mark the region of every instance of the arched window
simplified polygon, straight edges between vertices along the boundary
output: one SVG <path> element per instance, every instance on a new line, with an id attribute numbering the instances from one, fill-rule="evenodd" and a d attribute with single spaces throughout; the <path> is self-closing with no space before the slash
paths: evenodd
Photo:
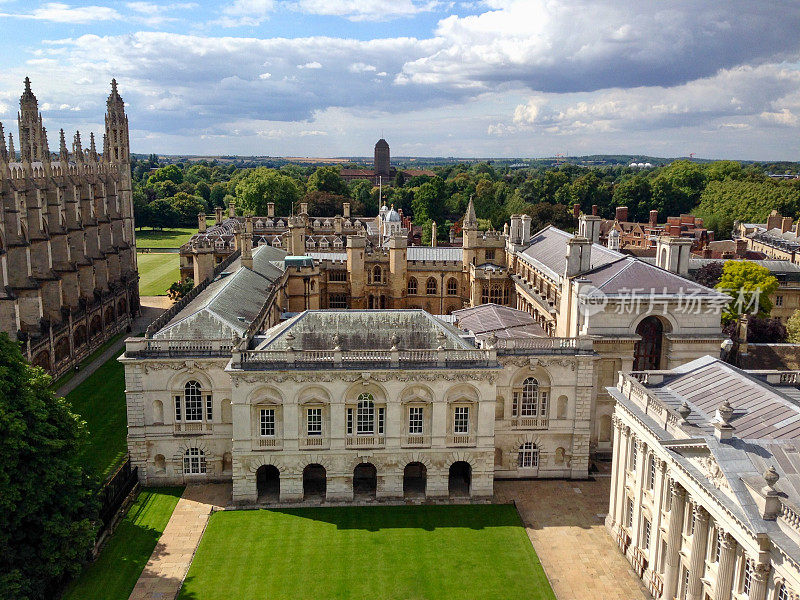
<path id="1" fill-rule="evenodd" d="M 184 473 L 189 474 L 206 474 L 206 461 L 204 452 L 197 448 L 188 448 L 184 455 Z"/>
<path id="2" fill-rule="evenodd" d="M 447 295 L 454 296 L 458 294 L 458 281 L 454 278 L 450 278 L 447 283 Z"/>
<path id="3" fill-rule="evenodd" d="M 535 378 L 529 377 L 522 382 L 521 387 L 516 387 L 513 392 L 512 407 L 512 417 L 519 417 L 525 419 L 537 418 L 542 419 L 548 418 L 549 389 Z"/>
<path id="4" fill-rule="evenodd" d="M 412 277 L 408 280 L 407 293 L 410 295 L 416 295 L 418 292 L 418 284 L 416 278 Z"/>
<path id="5" fill-rule="evenodd" d="M 660 364 L 664 327 L 662 322 L 658 317 L 650 316 L 641 321 L 636 329 L 636 334 L 642 338 L 634 344 L 634 362 L 633 371 L 660 369 Z"/>
<path id="6" fill-rule="evenodd" d="M 374 400 L 372 395 L 368 393 L 361 393 L 358 398 L 356 423 L 357 427 L 357 434 L 373 434 L 375 430 L 374 428 L 375 414 Z"/>
<path id="7" fill-rule="evenodd" d="M 382 270 L 380 266 L 376 265 L 373 270 L 373 283 L 378 284 L 382 283 Z"/>
<path id="8" fill-rule="evenodd" d="M 426 283 L 426 295 L 437 295 L 437 283 L 435 278 L 429 277 Z"/>
<path id="9" fill-rule="evenodd" d="M 194 380 L 186 382 L 184 389 L 184 395 L 185 421 L 202 421 L 202 395 L 200 383 Z"/>
<path id="10" fill-rule="evenodd" d="M 533 468 L 538 467 L 539 452 L 535 445 L 531 442 L 527 442 L 520 445 L 518 456 L 518 468 Z"/>

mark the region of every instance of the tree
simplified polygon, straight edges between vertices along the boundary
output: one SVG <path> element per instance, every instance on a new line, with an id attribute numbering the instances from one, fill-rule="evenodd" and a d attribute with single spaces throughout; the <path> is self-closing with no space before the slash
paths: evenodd
<path id="1" fill-rule="evenodd" d="M 225 196 L 228 192 L 228 188 L 227 184 L 221 182 L 217 182 L 212 185 L 208 200 L 211 207 L 224 207 L 224 200 Z"/>
<path id="2" fill-rule="evenodd" d="M 646 221 L 649 217 L 649 213 L 652 201 L 652 192 L 649 180 L 645 177 L 641 175 L 635 175 L 624 179 L 617 184 L 614 189 L 611 203 L 612 207 L 625 206 L 629 208 L 629 213 L 631 220 L 638 221 Z"/>
<path id="3" fill-rule="evenodd" d="M 206 201 L 210 200 L 211 191 L 211 187 L 205 181 L 201 181 L 197 183 L 195 188 L 196 194 L 201 197 Z"/>
<path id="4" fill-rule="evenodd" d="M 348 195 L 349 191 L 347 184 L 341 176 L 338 167 L 326 166 L 328 167 L 319 167 L 308 179 L 307 186 L 309 191 L 319 191 L 339 195 Z"/>
<path id="5" fill-rule="evenodd" d="M 796 310 L 788 320 L 786 325 L 787 335 L 787 341 L 796 344 L 800 344 L 800 310 Z"/>
<path id="6" fill-rule="evenodd" d="M 166 227 L 175 227 L 179 224 L 180 217 L 178 212 L 168 200 L 164 199 L 157 199 L 149 204 L 146 208 L 147 219 L 151 227 L 158 229 L 162 229 Z"/>
<path id="7" fill-rule="evenodd" d="M 264 167 L 259 167 L 249 172 L 235 187 L 237 205 L 245 211 L 258 215 L 266 215 L 268 202 L 275 202 L 276 215 L 290 215 L 293 206 L 301 197 L 300 189 L 294 179 L 275 170 Z"/>
<path id="8" fill-rule="evenodd" d="M 719 290 L 731 296 L 732 300 L 723 311 L 722 320 L 727 323 L 737 319 L 742 314 L 749 313 L 762 318 L 768 317 L 773 305 L 769 297 L 777 290 L 779 284 L 776 278 L 772 276 L 768 269 L 749 261 L 730 260 L 725 263 L 719 283 L 715 287 Z"/>
<path id="9" fill-rule="evenodd" d="M 326 192 L 316 191 L 309 191 L 302 199 L 309 204 L 308 208 L 309 216 L 316 217 L 331 217 L 342 213 L 342 203 L 350 200 L 349 196 L 342 196 Z"/>
<path id="10" fill-rule="evenodd" d="M 31 366 L 24 360 L 18 344 L 10 340 L 6 333 L 0 333 L 0 467 L 0 598 L 21 600 L 57 597 L 56 590 L 64 578 L 76 574 L 94 543 L 97 505 L 95 492 L 79 462 L 79 458 L 86 434 L 83 422 L 72 412 L 66 400 L 55 397 L 49 389 L 51 378 L 40 368 Z"/>
<path id="11" fill-rule="evenodd" d="M 197 223 L 197 217 L 198 213 L 205 213 L 207 207 L 205 203 L 201 198 L 187 194 L 183 192 L 179 192 L 175 197 L 170 199 L 171 204 L 177 213 L 177 217 L 180 225 L 194 227 Z"/>
<path id="12" fill-rule="evenodd" d="M 182 298 L 194 288 L 194 281 L 190 278 L 179 281 L 173 282 L 168 289 L 168 296 L 171 300 L 176 301 Z"/>
<path id="13" fill-rule="evenodd" d="M 693 276 L 694 281 L 706 287 L 714 288 L 719 282 L 722 276 L 724 261 L 714 261 L 707 264 L 698 269 Z"/>
<path id="14" fill-rule="evenodd" d="M 706 182 L 704 171 L 700 165 L 686 160 L 677 160 L 660 170 L 653 178 L 651 182 L 652 194 L 652 207 L 657 210 L 663 215 L 678 215 L 691 212 L 698 203 Z"/>
<path id="15" fill-rule="evenodd" d="M 177 165 L 167 165 L 156 170 L 149 176 L 147 184 L 151 186 L 158 182 L 171 181 L 177 185 L 183 182 L 183 173 Z"/>
<path id="16" fill-rule="evenodd" d="M 402 188 L 405 183 L 405 176 L 402 170 L 398 170 L 396 174 L 394 182 L 394 186 L 398 188 Z"/>

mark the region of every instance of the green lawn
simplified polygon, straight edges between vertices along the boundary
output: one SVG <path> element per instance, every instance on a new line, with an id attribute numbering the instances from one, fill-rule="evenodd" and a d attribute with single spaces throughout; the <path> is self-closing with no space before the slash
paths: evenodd
<path id="1" fill-rule="evenodd" d="M 461 505 L 435 506 L 349 507 L 217 512 L 212 515 L 178 599 L 182 600 L 381 599 L 431 599 L 509 599 L 554 600 L 554 595 L 513 505 Z"/>
<path id="2" fill-rule="evenodd" d="M 82 370 L 115 343 L 122 337 L 132 335 L 122 332 L 115 335 L 92 352 L 80 362 L 80 369 Z M 52 382 L 51 388 L 54 392 L 68 383 L 76 374 L 75 370 L 71 370 Z"/>
<path id="3" fill-rule="evenodd" d="M 182 488 L 152 488 L 143 490 L 119 525 L 113 536 L 103 548 L 96 562 L 86 567 L 81 574 L 67 589 L 62 600 L 127 600 L 167 523 L 182 493 Z"/>
<path id="4" fill-rule="evenodd" d="M 178 253 L 137 253 L 139 276 L 139 290 L 140 296 L 166 295 L 168 289 L 172 283 L 180 279 L 180 259 Z"/>
<path id="5" fill-rule="evenodd" d="M 85 465 L 103 479 L 110 474 L 112 470 L 122 462 L 127 452 L 126 435 L 126 410 L 124 366 L 115 359 L 124 351 L 120 350 L 115 356 L 110 359 L 76 388 L 66 396 L 74 411 L 86 421 L 89 432 L 88 443 L 83 456 Z"/>
<path id="6" fill-rule="evenodd" d="M 136 245 L 138 249 L 149 248 L 178 248 L 189 240 L 192 235 L 198 232 L 197 227 L 182 227 L 184 228 L 162 229 L 164 230 L 150 229 L 137 229 L 136 234 Z"/>

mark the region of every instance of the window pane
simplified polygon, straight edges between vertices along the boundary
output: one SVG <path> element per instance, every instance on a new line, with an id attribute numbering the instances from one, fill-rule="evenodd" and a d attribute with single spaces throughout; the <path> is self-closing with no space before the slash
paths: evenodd
<path id="1" fill-rule="evenodd" d="M 423 407 L 411 407 L 409 410 L 409 434 L 414 435 L 419 435 L 423 433 Z"/>
<path id="2" fill-rule="evenodd" d="M 201 391 L 199 382 L 191 381 L 185 385 L 184 400 L 186 421 L 202 421 L 202 412 L 203 408 Z"/>
<path id="3" fill-rule="evenodd" d="M 307 435 L 312 436 L 317 436 L 322 435 L 322 408 L 310 408 L 307 412 Z"/>
<path id="4" fill-rule="evenodd" d="M 260 436 L 275 436 L 275 413 L 274 409 L 261 409 L 260 414 Z"/>
<path id="5" fill-rule="evenodd" d="M 455 407 L 454 420 L 454 433 L 459 434 L 465 434 L 469 432 L 469 407 Z"/>
<path id="6" fill-rule="evenodd" d="M 357 434 L 373 434 L 375 430 L 374 427 L 375 414 L 373 398 L 370 394 L 361 394 L 358 401 L 356 418 Z"/>

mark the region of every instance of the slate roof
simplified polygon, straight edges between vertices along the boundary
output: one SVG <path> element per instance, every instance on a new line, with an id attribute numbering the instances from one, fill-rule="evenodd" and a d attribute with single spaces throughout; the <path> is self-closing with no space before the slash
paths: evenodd
<path id="1" fill-rule="evenodd" d="M 547 337 L 546 333 L 528 312 L 490 303 L 468 308 L 453 311 L 452 315 L 458 327 L 463 330 L 473 332 L 477 338 L 488 337 L 489 333 L 493 333 L 499 338 L 509 339 L 514 338 Z"/>
<path id="2" fill-rule="evenodd" d="M 159 338 L 194 339 L 221 339 L 230 338 L 234 332 L 241 337 L 261 310 L 274 282 L 283 274 L 282 261 L 286 255 L 285 251 L 269 246 L 260 246 L 253 250 L 253 269 L 242 268 L 240 259 L 234 262 L 228 270 L 211 283 L 168 322 L 154 337 Z"/>
<path id="3" fill-rule="evenodd" d="M 462 247 L 435 247 L 435 248 L 423 246 L 410 246 L 407 250 L 407 261 L 462 261 L 463 251 Z"/>
<path id="4" fill-rule="evenodd" d="M 529 246 L 521 251 L 522 255 L 536 266 L 544 267 L 543 270 L 554 279 L 558 279 L 563 276 L 566 269 L 566 260 L 567 244 L 573 235 L 552 226 L 548 226 L 533 235 Z M 591 256 L 591 268 L 596 267 L 622 259 L 625 255 L 598 244 L 593 244 Z"/>

